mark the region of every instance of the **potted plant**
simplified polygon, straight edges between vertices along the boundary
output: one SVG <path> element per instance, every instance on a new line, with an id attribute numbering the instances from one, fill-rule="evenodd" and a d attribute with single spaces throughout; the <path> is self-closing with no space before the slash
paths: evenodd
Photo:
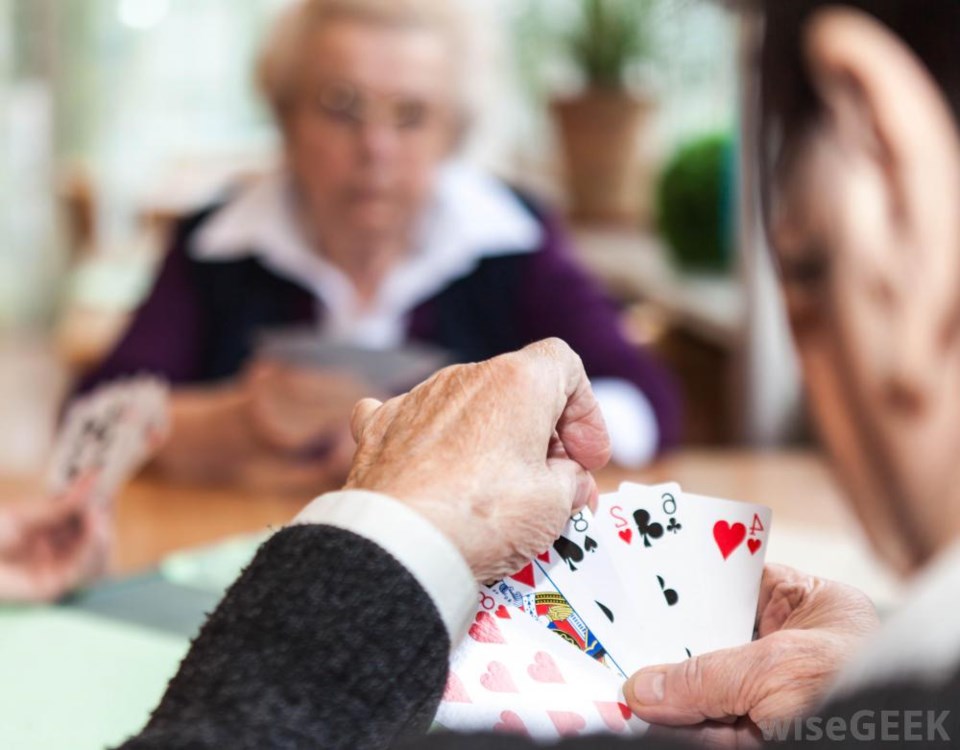
<path id="1" fill-rule="evenodd" d="M 667 243 L 674 264 L 682 271 L 705 273 L 730 273 L 734 262 L 736 163 L 736 145 L 730 132 L 718 132 L 695 138 L 681 145 L 665 167 L 657 185 L 657 209 L 659 229 Z"/>
<path id="2" fill-rule="evenodd" d="M 573 27 L 564 40 L 567 53 L 579 72 L 583 83 L 582 89 L 574 95 L 554 99 L 552 106 L 564 155 L 566 177 L 572 218 L 583 222 L 635 223 L 640 211 L 642 182 L 640 178 L 639 149 L 643 127 L 653 107 L 652 98 L 640 94 L 629 85 L 629 72 L 650 54 L 649 22 L 654 0 L 578 0 L 580 11 Z"/>

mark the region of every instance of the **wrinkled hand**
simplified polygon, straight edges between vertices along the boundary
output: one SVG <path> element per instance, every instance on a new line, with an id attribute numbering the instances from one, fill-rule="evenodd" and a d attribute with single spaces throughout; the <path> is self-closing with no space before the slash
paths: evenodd
<path id="1" fill-rule="evenodd" d="M 597 498 L 597 487 L 589 472 L 607 464 L 610 452 L 609 437 L 580 359 L 564 342 L 551 339 L 484 363 L 447 368 L 406 395 L 383 403 L 369 399 L 357 404 L 352 427 L 359 446 L 346 487 L 386 493 L 420 512 L 455 543 L 480 581 L 489 581 L 514 572 L 530 559 L 549 548 L 570 516 Z"/>
<path id="2" fill-rule="evenodd" d="M 112 539 L 111 524 L 108 511 L 91 502 L 86 486 L 80 485 L 63 498 L 11 505 L 0 506 L 0 602 L 31 602 L 52 601 L 100 575 L 106 567 Z"/>
<path id="3" fill-rule="evenodd" d="M 630 679 L 624 689 L 629 705 L 640 718 L 652 723 L 686 728 L 680 733 L 672 729 L 670 737 L 687 735 L 701 744 L 719 747 L 753 747 L 759 743 L 759 727 L 788 720 L 808 713 L 821 701 L 835 676 L 854 652 L 861 640 L 878 626 L 878 618 L 870 600 L 854 588 L 812 577 L 782 566 L 770 565 L 765 569 L 759 605 L 759 639 L 744 646 L 695 657 L 681 664 L 644 668 Z"/>
<path id="4" fill-rule="evenodd" d="M 255 436 L 272 449 L 287 454 L 299 454 L 309 459 L 311 453 L 324 454 L 335 450 L 344 435 L 349 442 L 349 425 L 353 408 L 359 399 L 370 395 L 372 390 L 358 378 L 341 373 L 293 367 L 267 362 L 254 364 L 247 374 L 243 385 L 247 398 L 247 411 Z"/>

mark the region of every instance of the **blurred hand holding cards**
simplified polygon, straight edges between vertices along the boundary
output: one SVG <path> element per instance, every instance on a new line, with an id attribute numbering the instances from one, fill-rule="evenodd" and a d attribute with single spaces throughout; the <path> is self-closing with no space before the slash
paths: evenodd
<path id="1" fill-rule="evenodd" d="M 438 348 L 422 344 L 408 343 L 399 348 L 375 349 L 323 338 L 311 329 L 296 328 L 264 332 L 259 338 L 255 353 L 257 359 L 303 368 L 324 369 L 353 374 L 381 393 L 397 393 L 407 389 L 429 377 L 442 368 L 452 363 L 449 354 Z"/>
<path id="2" fill-rule="evenodd" d="M 68 410 L 56 439 L 48 471 L 46 490 L 51 498 L 62 497 L 80 482 L 89 482 L 91 494 L 97 501 L 108 504 L 122 486 L 132 478 L 155 454 L 167 437 L 170 427 L 168 386 L 162 381 L 153 377 L 141 376 L 104 385 L 89 395 L 76 400 Z"/>
<path id="3" fill-rule="evenodd" d="M 452 655 L 449 680 L 436 722 L 456 731 L 491 731 L 524 734 L 547 742 L 563 736 L 598 733 L 643 734 L 647 725 L 632 716 L 622 696 L 624 679 L 644 667 L 682 661 L 693 656 L 750 642 L 753 634 L 772 514 L 766 507 L 684 493 L 676 483 L 653 486 L 624 483 L 617 492 L 601 496 L 596 513 L 585 510 L 573 518 L 553 546 L 512 576 L 481 589 L 476 617 L 468 635 Z"/>

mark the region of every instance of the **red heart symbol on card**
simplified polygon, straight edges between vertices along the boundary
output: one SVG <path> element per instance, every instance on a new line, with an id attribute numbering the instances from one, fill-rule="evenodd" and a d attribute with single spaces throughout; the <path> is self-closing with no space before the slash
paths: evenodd
<path id="1" fill-rule="evenodd" d="M 511 617 L 508 609 L 505 605 L 501 605 L 494 611 L 496 616 L 501 619 L 510 619 Z"/>
<path id="2" fill-rule="evenodd" d="M 476 622 L 472 624 L 468 632 L 469 636 L 474 640 L 481 643 L 504 644 L 506 642 L 492 617 L 487 612 L 479 612 L 476 616 Z"/>
<path id="3" fill-rule="evenodd" d="M 732 526 L 725 521 L 718 521 L 713 528 L 713 536 L 722 555 L 725 560 L 741 545 L 746 537 L 747 530 L 743 523 L 735 523 Z"/>
<path id="4" fill-rule="evenodd" d="M 624 529 L 619 532 L 619 535 L 622 540 L 628 544 L 632 543 L 632 537 L 633 533 L 631 529 Z"/>
<path id="5" fill-rule="evenodd" d="M 760 549 L 762 545 L 762 541 L 756 538 L 748 539 L 747 545 L 751 554 L 754 555 Z"/>
<path id="6" fill-rule="evenodd" d="M 544 683 L 564 683 L 565 681 L 558 667 L 550 655 L 544 652 L 538 652 L 534 658 L 534 663 L 528 666 L 527 670 L 529 675 L 536 681 Z"/>
<path id="7" fill-rule="evenodd" d="M 488 690 L 493 692 L 510 693 L 517 693 L 518 690 L 508 671 L 507 667 L 499 662 L 491 662 L 488 666 L 487 672 L 480 676 L 480 684 Z"/>
<path id="8" fill-rule="evenodd" d="M 586 727 L 586 723 L 585 718 L 574 712 L 547 711 L 548 715 L 559 733 L 562 735 L 576 735 Z"/>
<path id="9" fill-rule="evenodd" d="M 529 733 L 521 718 L 515 713 L 511 711 L 505 711 L 500 714 L 500 722 L 494 725 L 493 732 L 506 733 L 529 736 Z"/>
<path id="10" fill-rule="evenodd" d="M 463 684 L 454 672 L 450 672 L 448 678 L 442 700 L 447 702 L 462 703 L 472 703 Z"/>
<path id="11" fill-rule="evenodd" d="M 624 704 L 616 702 L 605 702 L 597 701 L 595 704 L 605 724 L 612 732 L 617 733 L 625 731 L 627 727 L 627 721 L 631 715 L 629 707 Z"/>
<path id="12" fill-rule="evenodd" d="M 532 563 L 531 563 L 519 571 L 509 577 L 532 588 L 535 584 L 534 572 Z"/>
<path id="13" fill-rule="evenodd" d="M 549 564 L 551 561 L 549 550 L 537 556 L 539 560 L 545 563 Z"/>

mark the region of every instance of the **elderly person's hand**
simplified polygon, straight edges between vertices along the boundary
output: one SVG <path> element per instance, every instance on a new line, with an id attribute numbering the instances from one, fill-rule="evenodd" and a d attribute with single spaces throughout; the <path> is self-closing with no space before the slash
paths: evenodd
<path id="1" fill-rule="evenodd" d="M 31 602 L 52 601 L 100 575 L 106 567 L 112 539 L 110 512 L 92 501 L 86 485 L 81 483 L 63 498 L 0 506 L 0 602 Z"/>
<path id="2" fill-rule="evenodd" d="M 669 737 L 688 736 L 702 744 L 720 747 L 752 747 L 759 744 L 759 728 L 805 715 L 822 700 L 833 679 L 865 637 L 879 625 L 874 606 L 864 594 L 848 586 L 809 576 L 782 566 L 770 565 L 765 569 L 759 607 L 758 640 L 744 646 L 699 656 L 678 664 L 645 668 L 632 677 L 625 687 L 626 699 L 637 716 L 651 723 L 686 728 L 682 730 L 670 730 Z"/>
<path id="3" fill-rule="evenodd" d="M 610 448 L 606 429 L 579 357 L 560 340 L 548 340 L 480 364 L 447 368 L 405 396 L 382 403 L 369 399 L 357 404 L 352 426 L 359 445 L 347 487 L 383 492 L 416 509 L 454 541 L 479 580 L 491 580 L 507 575 L 550 546 L 569 517 L 596 499 L 598 490 L 590 472 L 607 464 Z"/>
<path id="4" fill-rule="evenodd" d="M 350 417 L 357 401 L 370 395 L 374 390 L 357 377 L 350 374 L 262 362 L 253 365 L 247 373 L 244 384 L 250 423 L 256 435 L 272 449 L 291 454 L 303 454 L 321 449 L 345 431 L 349 438 Z"/>
<path id="5" fill-rule="evenodd" d="M 350 430 L 350 417 L 357 401 L 375 391 L 356 376 L 336 372 L 302 368 L 264 362 L 253 365 L 248 372 L 243 384 L 248 425 L 256 441 L 277 458 L 303 462 L 303 470 L 313 477 L 324 475 L 329 484 L 341 483 L 349 471 L 355 445 Z"/>

